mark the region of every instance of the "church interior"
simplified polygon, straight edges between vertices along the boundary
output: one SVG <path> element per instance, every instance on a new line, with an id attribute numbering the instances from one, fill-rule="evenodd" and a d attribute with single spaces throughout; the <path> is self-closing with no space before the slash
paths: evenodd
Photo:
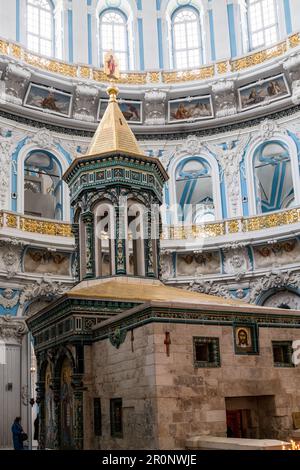
<path id="1" fill-rule="evenodd" d="M 11 427 L 18 416 L 26 436 L 21 448 L 44 450 L 120 450 L 283 449 L 292 441 L 294 449 L 300 449 L 300 6 L 295 0 L 0 0 L 0 449 L 16 449 Z"/>

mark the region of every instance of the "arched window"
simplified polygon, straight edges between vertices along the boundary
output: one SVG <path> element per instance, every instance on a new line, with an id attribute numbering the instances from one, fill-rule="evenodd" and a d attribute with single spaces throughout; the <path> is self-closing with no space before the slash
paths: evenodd
<path id="1" fill-rule="evenodd" d="M 278 17 L 276 0 L 248 0 L 248 27 L 250 48 L 251 50 L 267 46 L 277 42 L 279 37 L 278 22 Z"/>
<path id="2" fill-rule="evenodd" d="M 171 19 L 172 39 L 173 65 L 175 69 L 183 69 L 195 67 L 199 67 L 203 62 L 203 57 L 201 33 L 201 28 L 199 12 L 194 7 L 184 7 L 176 10 L 173 14 Z"/>
<path id="3" fill-rule="evenodd" d="M 56 158 L 44 151 L 34 151 L 26 158 L 24 166 L 24 213 L 31 216 L 58 220 L 62 220 L 63 216 L 62 209 L 62 170 L 60 165 Z"/>
<path id="4" fill-rule="evenodd" d="M 99 27 L 100 49 L 100 61 L 103 66 L 105 56 L 108 52 L 113 51 L 117 58 L 119 63 L 120 70 L 124 71 L 129 69 L 129 54 L 128 39 L 127 18 L 121 11 L 114 9 L 106 10 L 100 15 Z"/>
<path id="5" fill-rule="evenodd" d="M 27 0 L 27 47 L 34 52 L 50 57 L 54 55 L 54 15 L 52 2 L 45 0 Z"/>
<path id="6" fill-rule="evenodd" d="M 291 162 L 288 148 L 283 142 L 268 142 L 259 146 L 254 155 L 254 172 L 256 196 L 256 207 L 257 213 L 266 213 L 290 207 L 295 204 L 295 198 Z"/>
<path id="7" fill-rule="evenodd" d="M 204 159 L 200 157 L 192 157 L 185 160 L 178 165 L 176 172 L 176 195 L 179 212 L 178 217 L 179 221 L 187 221 L 192 224 L 199 224 L 214 221 L 216 217 L 215 214 L 215 205 L 213 191 L 213 185 L 211 167 L 209 163 Z"/>

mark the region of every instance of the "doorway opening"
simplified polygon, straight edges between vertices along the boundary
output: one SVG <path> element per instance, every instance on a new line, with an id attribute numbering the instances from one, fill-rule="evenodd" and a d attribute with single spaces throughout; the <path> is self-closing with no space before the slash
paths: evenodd
<path id="1" fill-rule="evenodd" d="M 225 397 L 227 426 L 227 437 L 260 439 L 267 438 L 274 438 L 270 424 L 271 419 L 275 413 L 275 396 L 268 396 L 233 397 Z"/>

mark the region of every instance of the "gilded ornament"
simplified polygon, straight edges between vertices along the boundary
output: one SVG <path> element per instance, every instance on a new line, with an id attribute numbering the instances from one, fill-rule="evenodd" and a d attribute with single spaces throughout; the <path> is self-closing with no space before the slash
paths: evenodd
<path id="1" fill-rule="evenodd" d="M 216 64 L 217 68 L 217 73 L 219 74 L 223 74 L 227 73 L 228 69 L 228 67 L 229 63 L 226 61 L 222 62 L 220 62 Z"/>
<path id="2" fill-rule="evenodd" d="M 239 59 L 235 60 L 231 62 L 231 71 L 234 72 L 257 65 L 276 57 L 283 55 L 287 50 L 287 45 L 285 41 L 275 46 L 255 53 Z"/>
<path id="3" fill-rule="evenodd" d="M 148 75 L 148 81 L 151 83 L 159 83 L 161 80 L 160 72 L 149 72 Z"/>
<path id="4" fill-rule="evenodd" d="M 10 214 L 6 214 L 6 223 L 7 227 L 12 228 L 17 228 L 17 217 L 14 215 Z"/>
<path id="5" fill-rule="evenodd" d="M 2 54 L 6 54 L 7 56 L 8 52 L 8 43 L 6 41 L 2 40 L 0 40 L 0 53 Z"/>
<path id="6" fill-rule="evenodd" d="M 22 50 L 21 46 L 15 44 L 11 44 L 10 46 L 12 55 L 16 58 L 20 58 L 19 59 L 22 57 L 23 49 Z"/>
<path id="7" fill-rule="evenodd" d="M 87 79 L 90 79 L 91 77 L 91 69 L 88 67 L 80 67 L 79 69 L 79 73 L 80 77 Z"/>
<path id="8" fill-rule="evenodd" d="M 300 33 L 297 33 L 289 37 L 288 42 L 289 40 L 289 45 L 291 48 L 298 47 L 296 46 L 300 45 Z"/>
<path id="9" fill-rule="evenodd" d="M 240 231 L 239 224 L 239 220 L 232 220 L 228 222 L 228 232 L 231 233 L 238 233 Z"/>

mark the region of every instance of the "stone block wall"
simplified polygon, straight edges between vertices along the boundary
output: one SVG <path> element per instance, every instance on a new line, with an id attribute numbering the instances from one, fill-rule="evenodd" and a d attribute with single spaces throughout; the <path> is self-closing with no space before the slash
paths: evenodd
<path id="1" fill-rule="evenodd" d="M 93 436 L 93 422 L 92 411 L 85 418 L 86 448 L 133 449 L 182 449 L 188 437 L 203 434 L 209 434 L 215 436 L 227 436 L 226 409 L 248 409 L 251 416 L 251 427 L 248 437 L 287 439 L 293 428 L 292 413 L 300 410 L 300 367 L 273 367 L 272 341 L 293 340 L 299 338 L 300 331 L 292 328 L 259 328 L 259 355 L 236 355 L 234 349 L 232 327 L 184 324 L 156 324 L 145 325 L 133 331 L 134 341 L 131 341 L 131 332 L 129 331 L 123 344 L 117 350 L 108 339 L 95 343 L 91 348 L 91 353 L 86 356 L 89 386 L 84 400 L 92 402 L 93 397 L 100 397 L 102 410 L 102 437 Z M 194 366 L 193 340 L 195 336 L 219 337 L 220 347 L 221 366 L 214 368 L 198 368 Z M 112 438 L 110 427 L 110 402 L 111 398 L 122 398 L 123 410 L 123 438 Z M 166 332 L 170 333 L 169 357 L 165 342 Z"/>

